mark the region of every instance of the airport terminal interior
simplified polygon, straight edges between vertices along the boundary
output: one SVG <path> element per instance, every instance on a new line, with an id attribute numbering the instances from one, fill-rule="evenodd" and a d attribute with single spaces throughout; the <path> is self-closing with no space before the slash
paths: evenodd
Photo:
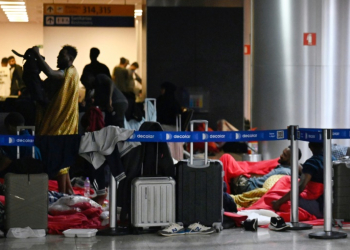
<path id="1" fill-rule="evenodd" d="M 23 0 L 0 1 L 0 59 L 5 59 L 0 69 L 0 230 L 0 249 L 189 249 L 239 249 L 243 250 L 304 249 L 328 250 L 349 248 L 350 218 L 350 167 L 350 104 L 348 97 L 350 86 L 350 0 Z M 13 144 L 16 133 L 30 137 L 29 131 L 35 131 L 35 151 L 24 143 L 18 160 Z M 198 134 L 193 147 L 194 168 L 188 166 L 191 149 L 189 128 L 193 125 Z M 24 221 L 45 226 L 46 231 L 22 227 L 14 229 L 8 226 Z M 66 93 L 58 87 L 44 87 L 51 79 L 63 81 Z M 22 196 L 34 205 L 27 209 L 21 205 Z M 24 69 L 22 86 L 17 75 L 19 65 Z M 13 131 L 15 126 L 36 126 L 25 130 Z M 209 166 L 202 167 L 206 154 L 207 141 Z M 209 132 L 215 132 L 208 138 L 224 138 L 217 142 L 207 138 Z M 46 66 L 61 69 L 54 74 Z M 74 100 L 79 112 L 69 103 Z M 193 221 L 192 217 L 201 218 L 205 221 Z M 25 162 L 33 154 L 35 159 Z M 28 183 L 26 191 L 21 184 Z M 70 89 L 74 82 L 75 93 Z M 61 110 L 62 100 L 67 101 Z M 117 81 L 125 81 L 126 87 Z M 147 140 L 154 137 L 162 140 Z"/>

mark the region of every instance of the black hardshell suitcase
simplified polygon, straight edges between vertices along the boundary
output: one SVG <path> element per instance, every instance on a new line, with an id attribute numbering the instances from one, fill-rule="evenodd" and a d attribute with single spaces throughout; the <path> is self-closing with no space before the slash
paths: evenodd
<path id="1" fill-rule="evenodd" d="M 333 215 L 333 219 L 337 219 L 346 221 L 350 221 L 350 163 L 350 159 L 345 157 L 344 159 L 338 160 L 333 162 L 333 209 L 332 207 Z"/>
<path id="2" fill-rule="evenodd" d="M 177 163 L 176 168 L 176 221 L 183 224 L 185 226 L 198 222 L 206 226 L 214 227 L 218 232 L 222 230 L 223 212 L 223 167 L 221 161 L 217 160 L 208 160 L 208 143 L 205 143 L 205 155 L 204 159 L 193 159 L 193 143 L 191 143 L 190 158 L 191 159 L 183 160 Z M 191 122 L 191 131 L 193 131 L 193 123 L 206 123 L 206 130 L 208 130 L 208 121 L 196 120 Z"/>
<path id="3" fill-rule="evenodd" d="M 6 185 L 5 196 L 6 201 L 5 208 L 5 230 L 7 231 L 11 228 L 20 228 L 29 227 L 33 229 L 43 229 L 47 230 L 48 226 L 48 176 L 46 173 L 34 174 L 19 174 L 7 173 L 5 176 L 5 187 Z M 34 135 L 35 127 L 29 126 L 21 126 L 16 128 L 19 135 L 19 129 L 32 129 Z M 19 158 L 19 148 L 17 154 L 17 158 Z M 34 157 L 34 146 L 33 148 L 33 159 Z"/>

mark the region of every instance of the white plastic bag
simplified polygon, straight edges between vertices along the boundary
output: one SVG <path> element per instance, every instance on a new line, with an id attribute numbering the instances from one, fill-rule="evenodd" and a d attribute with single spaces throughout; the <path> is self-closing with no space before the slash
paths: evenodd
<path id="1" fill-rule="evenodd" d="M 64 196 L 66 197 L 62 197 L 57 201 L 53 204 L 51 205 L 53 205 L 56 203 L 62 205 L 66 205 L 71 207 L 77 204 L 86 202 L 91 204 L 92 207 L 97 208 L 102 208 L 101 205 L 100 205 L 96 202 L 87 197 L 81 196 Z"/>
<path id="2" fill-rule="evenodd" d="M 46 233 L 44 229 L 36 229 L 34 230 L 29 227 L 25 227 L 27 228 L 10 228 L 6 236 L 8 238 L 27 238 L 32 237 L 37 238 L 46 236 Z"/>
<path id="3" fill-rule="evenodd" d="M 64 215 L 73 214 L 79 212 L 81 212 L 81 210 L 80 208 L 76 208 L 70 207 L 66 205 L 64 205 L 53 203 L 49 208 L 48 212 L 52 215 Z"/>

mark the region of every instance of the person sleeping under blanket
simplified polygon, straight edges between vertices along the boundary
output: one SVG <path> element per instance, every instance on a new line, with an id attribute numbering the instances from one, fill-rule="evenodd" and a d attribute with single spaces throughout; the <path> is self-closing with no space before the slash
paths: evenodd
<path id="1" fill-rule="evenodd" d="M 274 163 L 274 168 L 270 169 L 268 166 L 269 172 L 265 171 L 264 175 L 260 177 L 247 177 L 245 172 L 238 175 L 234 176 L 234 173 L 238 170 L 234 168 L 240 168 L 243 163 L 236 162 L 232 156 L 225 153 L 220 159 L 223 163 L 225 174 L 226 181 L 230 181 L 230 192 L 236 195 L 253 190 L 257 188 L 262 188 L 264 183 L 270 176 L 277 175 L 291 175 L 291 170 L 290 166 L 291 162 L 291 151 L 289 147 L 284 149 L 277 162 L 278 164 Z M 272 166 L 274 160 L 262 161 L 260 165 L 265 165 L 265 163 L 271 163 Z M 299 148 L 299 159 L 301 158 L 302 154 Z M 257 171 L 259 174 L 259 171 L 252 168 L 251 171 Z M 256 163 L 252 165 L 259 165 Z M 253 164 L 248 162 L 247 164 Z"/>
<path id="2" fill-rule="evenodd" d="M 264 182 L 263 187 L 254 189 L 254 190 L 249 191 L 242 194 L 234 195 L 230 195 L 233 199 L 238 208 L 247 208 L 254 204 L 256 202 L 266 193 L 285 175 L 272 175 Z"/>

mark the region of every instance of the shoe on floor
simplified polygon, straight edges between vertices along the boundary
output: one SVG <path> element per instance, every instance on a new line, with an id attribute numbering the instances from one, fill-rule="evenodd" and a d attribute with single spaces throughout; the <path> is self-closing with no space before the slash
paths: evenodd
<path id="1" fill-rule="evenodd" d="M 185 234 L 185 230 L 184 227 L 178 224 L 174 223 L 173 223 L 167 227 L 163 229 L 158 231 L 158 235 L 159 234 L 163 236 L 172 236 L 183 235 Z"/>
<path id="2" fill-rule="evenodd" d="M 269 225 L 269 229 L 277 231 L 281 231 L 289 228 L 289 224 L 288 226 L 283 219 L 284 218 L 278 217 L 271 217 L 270 223 Z"/>
<path id="3" fill-rule="evenodd" d="M 211 227 L 207 227 L 198 223 L 194 223 L 190 225 L 189 225 L 186 231 L 186 234 L 210 234 L 215 232 L 216 231 L 215 228 Z"/>
<path id="4" fill-rule="evenodd" d="M 258 219 L 248 219 L 243 222 L 243 227 L 244 225 L 245 230 L 250 231 L 257 231 L 258 227 Z"/>

